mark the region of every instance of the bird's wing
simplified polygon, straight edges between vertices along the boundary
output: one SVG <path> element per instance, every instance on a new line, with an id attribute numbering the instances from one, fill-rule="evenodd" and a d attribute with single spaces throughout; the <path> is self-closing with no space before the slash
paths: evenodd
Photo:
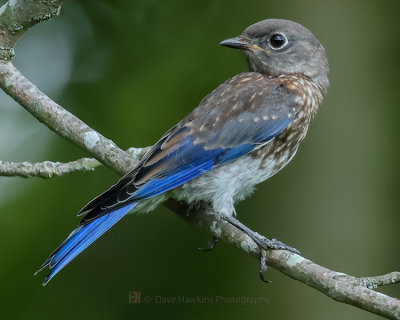
<path id="1" fill-rule="evenodd" d="M 191 113 L 162 137 L 144 157 L 137 167 L 125 176 L 114 186 L 93 200 L 81 210 L 80 214 L 85 215 L 79 227 L 72 232 L 48 258 L 42 265 L 37 272 L 49 266 L 50 272 L 43 283 L 44 285 L 72 260 L 137 205 L 137 201 L 159 195 L 192 179 L 224 163 L 235 159 L 266 143 L 285 129 L 298 111 L 299 107 L 296 103 L 296 94 L 278 82 L 256 73 L 244 73 L 234 77 L 221 85 L 201 101 L 200 105 Z"/>
<path id="2" fill-rule="evenodd" d="M 84 225 L 97 218 L 129 203 L 161 194 L 178 186 L 200 175 L 225 162 L 233 160 L 251 151 L 261 144 L 265 144 L 285 129 L 299 110 L 299 106 L 296 102 L 296 93 L 287 88 L 275 79 L 271 79 L 258 73 L 246 72 L 233 77 L 218 87 L 201 101 L 198 107 L 179 123 L 164 135 L 143 158 L 139 165 L 108 190 L 93 200 L 81 210 L 80 214 L 85 215 L 81 223 Z"/>

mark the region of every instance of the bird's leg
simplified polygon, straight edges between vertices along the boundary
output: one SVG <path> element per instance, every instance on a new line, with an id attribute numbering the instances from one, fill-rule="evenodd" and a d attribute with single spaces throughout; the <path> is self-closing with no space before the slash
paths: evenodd
<path id="1" fill-rule="evenodd" d="M 287 245 L 280 241 L 276 239 L 268 239 L 256 232 L 252 230 L 238 220 L 232 216 L 224 216 L 223 219 L 242 231 L 250 237 L 260 248 L 265 249 L 277 249 L 286 250 L 300 255 L 300 252 L 296 249 Z"/>
<path id="2" fill-rule="evenodd" d="M 215 245 L 219 240 L 216 236 L 213 236 L 211 240 L 208 241 L 208 246 L 205 248 L 198 248 L 199 250 L 204 251 L 209 251 L 213 249 Z"/>

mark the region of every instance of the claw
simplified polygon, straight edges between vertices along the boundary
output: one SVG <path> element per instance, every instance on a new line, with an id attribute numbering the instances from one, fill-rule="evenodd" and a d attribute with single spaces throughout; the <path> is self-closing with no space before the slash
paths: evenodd
<path id="1" fill-rule="evenodd" d="M 208 241 L 208 245 L 207 248 L 198 248 L 198 250 L 205 251 L 209 251 L 213 249 L 215 245 L 219 240 L 216 236 L 213 236 L 211 240 Z"/>
<path id="2" fill-rule="evenodd" d="M 260 264 L 259 275 L 261 280 L 266 283 L 271 283 L 271 281 L 264 278 L 264 274 L 266 270 L 267 272 L 266 255 L 265 250 L 261 250 L 260 255 Z"/>

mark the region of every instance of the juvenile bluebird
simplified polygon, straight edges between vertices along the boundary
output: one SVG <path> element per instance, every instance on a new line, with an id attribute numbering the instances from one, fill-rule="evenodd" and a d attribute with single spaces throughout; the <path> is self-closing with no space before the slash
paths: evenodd
<path id="1" fill-rule="evenodd" d="M 214 210 L 208 210 L 248 233 L 257 244 L 265 248 L 296 250 L 274 239 L 269 240 L 250 230 L 235 219 L 234 203 L 245 198 L 252 193 L 255 185 L 268 179 L 284 167 L 294 156 L 301 141 L 305 138 L 310 122 L 316 114 L 329 85 L 327 76 L 329 69 L 324 48 L 311 32 L 299 24 L 288 20 L 270 19 L 250 25 L 239 37 L 223 40 L 220 45 L 244 51 L 250 71 L 241 73 L 225 81 L 204 98 L 194 110 L 162 136 L 135 168 L 109 189 L 87 204 L 79 213 L 83 218 L 78 226 L 45 261 L 38 271 L 48 266 L 51 271 L 45 280 L 44 285 L 73 259 L 129 212 L 149 212 L 169 198 L 195 206 L 200 203 L 209 205 Z"/>

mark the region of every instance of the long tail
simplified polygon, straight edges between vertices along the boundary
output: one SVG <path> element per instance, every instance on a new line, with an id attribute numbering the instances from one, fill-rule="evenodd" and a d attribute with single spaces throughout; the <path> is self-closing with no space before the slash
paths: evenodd
<path id="1" fill-rule="evenodd" d="M 131 203 L 126 206 L 118 209 L 102 216 L 85 225 L 82 225 L 75 229 L 47 259 L 36 272 L 35 275 L 49 265 L 50 272 L 42 284 L 45 285 L 65 266 L 110 228 L 129 212 L 137 203 Z"/>

